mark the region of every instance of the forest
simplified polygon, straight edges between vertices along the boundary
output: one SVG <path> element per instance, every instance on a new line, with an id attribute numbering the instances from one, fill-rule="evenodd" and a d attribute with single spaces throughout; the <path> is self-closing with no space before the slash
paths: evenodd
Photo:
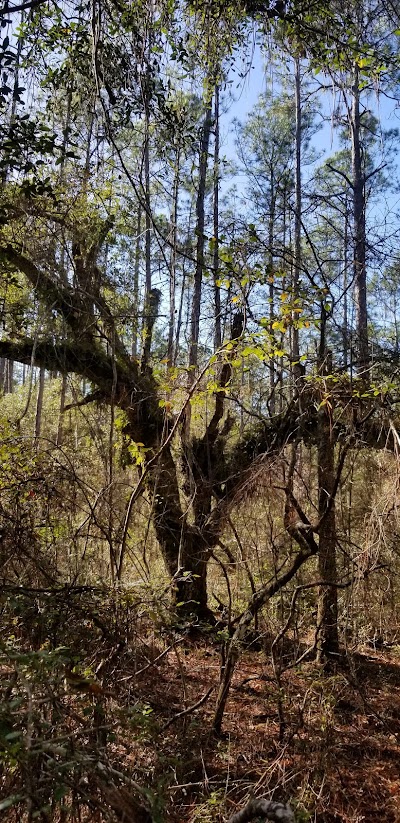
<path id="1" fill-rule="evenodd" d="M 224 823 L 270 820 L 285 823 L 398 823 L 400 819 L 400 283 L 400 8 L 391 0 L 49 0 L 2 0 L 0 10 L 0 811 L 6 823 Z"/>

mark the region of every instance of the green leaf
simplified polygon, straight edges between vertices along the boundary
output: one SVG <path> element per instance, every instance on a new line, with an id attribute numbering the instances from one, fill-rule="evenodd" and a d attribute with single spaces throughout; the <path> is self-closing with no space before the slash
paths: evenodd
<path id="1" fill-rule="evenodd" d="M 15 731 L 5 735 L 5 739 L 8 743 L 9 742 L 16 740 L 21 737 L 22 732 L 20 731 Z"/>
<path id="2" fill-rule="evenodd" d="M 61 800 L 68 792 L 68 788 L 64 785 L 59 785 L 61 786 L 56 787 L 54 791 L 54 799 L 57 801 Z"/>

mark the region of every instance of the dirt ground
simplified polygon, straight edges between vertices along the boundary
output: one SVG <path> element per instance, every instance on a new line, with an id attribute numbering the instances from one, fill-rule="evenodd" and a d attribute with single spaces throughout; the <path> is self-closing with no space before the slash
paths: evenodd
<path id="1" fill-rule="evenodd" d="M 222 738 L 216 738 L 211 731 L 220 667 L 219 651 L 203 641 L 179 644 L 156 664 L 134 679 L 135 700 L 148 707 L 149 735 L 146 740 L 158 741 L 156 748 L 136 742 L 137 762 L 141 761 L 144 779 L 164 793 L 165 819 L 175 823 L 223 821 L 245 802 L 249 792 L 278 800 L 290 801 L 299 821 L 322 823 L 400 823 L 400 655 L 396 659 L 395 648 L 384 654 L 370 648 L 348 655 L 338 669 L 327 676 L 315 662 L 305 662 L 298 667 L 285 669 L 287 662 L 282 661 L 279 685 L 268 652 L 244 650 L 237 666 L 224 720 Z M 215 690 L 200 708 L 180 717 L 175 716 L 195 704 L 213 685 Z M 147 769 L 142 758 L 148 758 Z"/>
<path id="2" fill-rule="evenodd" d="M 241 650 L 226 709 L 221 737 L 213 735 L 212 724 L 221 668 L 220 641 L 202 636 L 170 635 L 161 640 L 159 633 L 138 635 L 135 644 L 111 651 L 99 648 L 87 662 L 93 672 L 102 670 L 101 687 L 76 693 L 60 668 L 55 669 L 52 682 L 38 675 L 36 719 L 42 711 L 44 718 L 30 756 L 36 770 L 34 792 L 60 783 L 67 785 L 69 810 L 38 812 L 42 820 L 96 823 L 118 819 L 128 823 L 148 823 L 149 818 L 140 806 L 158 807 L 153 819 L 160 823 L 224 823 L 252 794 L 290 803 L 300 823 L 400 823 L 400 647 L 363 648 L 345 655 L 329 675 L 306 656 L 300 664 L 293 664 L 299 649 L 284 648 L 273 666 L 267 643 Z M 4 797 L 21 792 L 21 778 L 29 781 L 33 766 L 24 778 L 24 759 L 20 778 L 15 767 L 3 774 Z M 5 818 L 13 823 L 27 819 L 23 806 L 11 806 Z M 55 728 L 46 725 L 50 706 Z M 16 680 L 10 679 L 8 697 L 16 687 Z M 18 703 L 13 722 L 15 727 L 21 710 Z M 67 753 L 63 755 L 54 747 L 61 743 Z"/>

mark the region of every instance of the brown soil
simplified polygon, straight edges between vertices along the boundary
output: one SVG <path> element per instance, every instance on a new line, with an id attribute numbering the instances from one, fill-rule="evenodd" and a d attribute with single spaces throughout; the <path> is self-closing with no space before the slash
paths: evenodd
<path id="1" fill-rule="evenodd" d="M 117 819 L 130 823 L 148 823 L 149 817 L 143 810 L 141 787 L 149 790 L 150 805 L 159 804 L 157 823 L 221 823 L 245 803 L 249 793 L 291 803 L 299 823 L 400 823 L 400 651 L 396 646 L 381 652 L 366 648 L 343 657 L 335 672 L 326 675 L 314 660 L 294 665 L 287 647 L 277 678 L 268 649 L 243 650 L 237 666 L 223 723 L 223 735 L 218 738 L 211 731 L 221 664 L 218 646 L 208 638 L 169 637 L 163 646 L 159 636 L 150 633 L 138 635 L 134 644 L 106 658 L 97 647 L 95 658 L 110 661 L 102 670 L 102 686 L 75 694 L 62 675 L 53 681 L 52 706 L 59 719 L 54 735 L 74 744 L 70 754 L 78 764 L 89 758 L 86 777 L 78 779 L 75 812 L 65 819 L 95 823 Z M 4 782 L 5 796 L 20 792 L 16 772 L 11 772 Z M 48 779 L 47 760 L 38 758 L 36 786 Z M 13 823 L 28 819 L 20 806 L 9 810 L 5 818 Z M 190 710 L 212 686 L 214 691 L 198 709 Z M 110 771 L 99 772 L 95 765 L 102 760 Z M 99 717 L 100 728 L 90 725 L 90 717 Z M 50 686 L 40 686 L 45 697 Z M 91 659 L 91 668 L 96 671 L 96 659 Z"/>
<path id="2" fill-rule="evenodd" d="M 349 655 L 335 673 L 326 676 L 314 661 L 282 672 L 280 690 L 267 652 L 244 651 L 237 667 L 224 721 L 222 737 L 218 739 L 210 732 L 220 669 L 219 651 L 201 640 L 178 645 L 156 665 L 131 681 L 133 699 L 151 707 L 147 732 L 130 750 L 131 761 L 139 765 L 143 781 L 165 797 L 163 819 L 178 823 L 222 821 L 244 802 L 249 791 L 278 800 L 289 800 L 297 811 L 297 820 L 327 823 L 400 823 L 400 657 L 371 651 Z M 180 712 L 196 703 L 211 686 L 215 687 L 207 702 L 195 711 L 177 719 L 163 731 L 163 726 Z M 125 702 L 130 702 L 125 680 L 120 680 Z"/>

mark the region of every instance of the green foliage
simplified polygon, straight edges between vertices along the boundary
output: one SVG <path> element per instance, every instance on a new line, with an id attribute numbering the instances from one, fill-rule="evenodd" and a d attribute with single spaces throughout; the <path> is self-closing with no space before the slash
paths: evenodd
<path id="1" fill-rule="evenodd" d="M 82 593 L 76 590 L 73 599 L 64 592 L 59 592 L 61 610 L 69 612 L 71 647 L 52 647 L 47 641 L 38 650 L 32 650 L 29 635 L 33 628 L 25 618 L 25 611 L 35 600 L 35 595 L 27 589 L 19 608 L 11 598 L 2 597 L 3 628 L 9 623 L 9 636 L 3 640 L 0 650 L 0 665 L 2 670 L 0 724 L 0 772 L 2 784 L 2 811 L 13 809 L 20 819 L 26 813 L 37 819 L 46 814 L 73 816 L 77 809 L 93 809 L 91 782 L 110 820 L 118 820 L 118 808 L 107 790 L 112 784 L 123 793 L 125 785 L 131 786 L 130 802 L 138 808 L 141 804 L 154 809 L 154 821 L 158 820 L 162 802 L 160 788 L 157 800 L 151 791 L 144 788 L 141 795 L 140 787 L 125 771 L 114 750 L 117 736 L 130 735 L 131 740 L 153 740 L 157 732 L 150 724 L 151 707 L 138 702 L 125 709 L 109 702 L 98 681 L 91 680 L 92 670 L 88 649 L 93 649 L 94 634 L 88 641 L 86 652 L 82 643 L 82 621 L 79 603 Z M 97 607 L 103 610 L 104 629 L 108 634 L 96 638 L 97 646 L 103 642 L 103 653 L 110 653 L 130 609 L 120 610 L 120 624 L 113 626 L 111 602 L 106 604 L 103 595 L 97 595 Z M 79 670 L 88 685 L 95 682 L 96 690 L 89 688 L 76 690 L 71 684 L 71 673 Z M 47 597 L 57 600 L 57 594 L 48 592 Z M 39 596 L 45 606 L 46 595 Z M 85 631 L 90 634 L 89 623 Z"/>
<path id="2" fill-rule="evenodd" d="M 373 85 L 390 83 L 395 94 L 399 61 L 387 16 L 371 20 L 372 6 L 313 3 L 146 3 L 35 6 L 0 44 L 1 103 L 0 301 L 2 309 L 0 431 L 0 566 L 2 627 L 0 739 L 4 795 L 0 811 L 42 820 L 104 814 L 108 820 L 137 817 L 132 808 L 115 807 L 115 797 L 138 794 L 157 820 L 157 792 L 181 790 L 172 756 L 161 779 L 154 749 L 173 750 L 173 737 L 160 735 L 162 663 L 175 655 L 183 697 L 171 688 L 170 707 L 191 706 L 177 639 L 164 624 L 178 615 L 180 632 L 213 636 L 212 614 L 193 623 L 209 588 L 222 610 L 215 639 L 225 653 L 242 611 L 259 622 L 256 641 L 262 657 L 269 634 L 279 636 L 280 666 L 295 666 L 301 644 L 314 634 L 325 514 L 335 514 L 338 554 L 339 616 L 367 633 L 365 602 L 371 603 L 371 626 L 397 614 L 398 503 L 393 460 L 382 448 L 397 442 L 398 364 L 398 270 L 378 257 L 384 238 L 363 239 L 377 273 L 368 286 L 380 303 L 369 311 L 368 339 L 376 341 L 367 376 L 359 372 L 356 273 L 354 152 L 348 134 L 358 128 L 363 227 L 377 224 L 376 198 L 385 192 L 392 169 L 382 170 L 376 155 L 381 143 L 387 152 L 398 135 L 381 131 L 368 93 Z M 237 131 L 237 164 L 222 155 L 230 88 L 248 77 L 251 47 L 249 15 L 256 18 L 259 38 L 268 30 L 269 88 Z M 341 85 L 331 123 L 340 149 L 321 166 L 315 149 L 316 117 L 325 118 L 326 107 L 314 92 L 327 75 Z M 320 710 L 314 730 L 321 754 L 315 781 L 322 780 L 339 685 L 326 679 L 309 687 Z M 192 820 L 219 820 L 226 790 L 213 787 L 193 811 Z M 305 821 L 318 814 L 312 779 L 297 804 L 297 818 Z M 289 581 L 270 605 L 260 599 L 261 588 L 285 577 Z M 208 157 L 201 148 L 203 122 L 212 102 L 214 109 Z M 196 715 L 183 730 L 198 743 L 205 722 Z M 280 681 L 274 694 L 283 716 L 293 708 Z M 298 114 L 291 66 L 294 59 L 302 70 Z M 302 204 L 296 198 L 296 139 L 302 168 Z M 331 486 L 323 480 L 324 444 L 332 460 Z M 151 671 L 154 688 L 146 691 L 136 672 Z M 122 753 L 140 745 L 127 768 Z M 198 765 L 188 775 L 195 798 Z M 194 285 L 201 294 L 199 319 L 193 298 Z M 362 113 L 351 120 L 357 90 Z M 297 566 L 314 540 L 310 562 Z M 196 344 L 196 356 L 188 367 L 188 350 Z M 221 102 L 219 123 L 215 103 L 218 87 Z M 227 766 L 229 747 L 218 752 Z M 391 249 L 398 229 L 393 215 Z M 233 169 L 237 191 L 228 190 Z M 374 590 L 363 595 L 373 573 Z M 372 460 L 372 446 L 383 450 Z"/>

